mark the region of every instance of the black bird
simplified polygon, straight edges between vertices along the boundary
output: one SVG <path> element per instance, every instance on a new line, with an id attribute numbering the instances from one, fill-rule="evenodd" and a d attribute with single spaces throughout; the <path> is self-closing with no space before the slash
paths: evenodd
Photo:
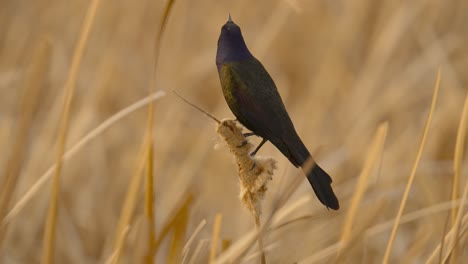
<path id="1" fill-rule="evenodd" d="M 264 139 L 251 155 L 255 155 L 265 142 L 269 141 L 277 147 L 289 160 L 296 167 L 302 166 L 304 170 L 305 163 L 311 156 L 309 152 L 298 135 L 284 105 L 273 80 L 261 63 L 251 53 L 248 49 L 243 38 L 240 27 L 235 24 L 230 17 L 227 23 L 222 27 L 217 50 L 216 63 L 224 96 L 229 107 L 240 123 L 251 131 L 245 136 L 256 135 Z M 311 171 L 307 174 L 307 178 L 319 200 L 328 208 L 339 210 L 339 202 L 331 187 L 332 179 L 325 171 L 315 164 Z"/>

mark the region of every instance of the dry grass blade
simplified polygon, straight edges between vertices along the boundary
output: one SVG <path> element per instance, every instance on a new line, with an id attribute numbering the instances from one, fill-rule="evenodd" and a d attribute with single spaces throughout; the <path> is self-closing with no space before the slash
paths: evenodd
<path id="1" fill-rule="evenodd" d="M 462 164 L 466 132 L 466 122 L 468 110 L 468 95 L 465 98 L 462 115 L 461 116 L 457 133 L 455 148 L 453 167 L 454 172 L 453 179 L 452 190 L 452 194 L 451 198 L 454 202 L 459 196 L 460 183 L 461 171 L 461 164 Z M 451 211 L 452 226 L 456 224 L 457 208 L 454 206 Z M 456 245 L 453 249 L 453 254 L 451 259 L 451 263 L 455 263 L 457 255 L 457 250 Z M 442 258 L 444 250 L 444 243 L 446 239 L 442 238 L 441 243 L 440 258 Z M 448 225 L 448 221 L 447 220 L 444 229 L 444 235 Z"/>
<path id="2" fill-rule="evenodd" d="M 169 0 L 166 4 L 163 14 L 159 30 L 155 34 L 154 50 L 153 69 L 149 86 L 149 94 L 153 94 L 154 90 L 156 86 L 157 77 L 157 73 L 159 58 L 161 42 L 162 38 L 164 34 L 168 19 L 173 5 L 175 1 L 173 0 Z M 154 109 L 154 105 L 151 101 L 148 107 L 148 129 L 151 133 L 153 128 Z M 150 138 L 150 142 L 152 145 L 152 138 Z"/>
<path id="3" fill-rule="evenodd" d="M 155 247 L 155 226 L 154 203 L 154 186 L 153 163 L 153 146 L 154 142 L 153 135 L 154 109 L 154 104 L 152 100 L 148 107 L 148 114 L 147 133 L 149 138 L 148 143 L 148 153 L 147 160 L 148 168 L 146 176 L 145 203 L 145 215 L 148 219 L 150 226 L 149 225 L 148 247 L 148 251 L 145 258 L 146 263 L 150 264 L 154 263 Z M 162 18 L 161 25 L 155 36 L 153 70 L 149 86 L 149 95 L 153 94 L 156 86 L 158 64 L 161 44 L 161 41 L 165 31 L 165 27 L 172 7 L 174 2 L 173 0 L 169 0 L 166 4 Z"/>
<path id="4" fill-rule="evenodd" d="M 187 256 L 190 250 L 190 248 L 192 244 L 195 239 L 195 237 L 199 234 L 202 229 L 206 224 L 206 220 L 204 218 L 196 228 L 190 237 L 187 241 L 184 247 L 182 253 L 183 251 L 184 256 Z"/>
<path id="5" fill-rule="evenodd" d="M 464 233 L 465 230 L 460 231 L 460 227 L 464 227 L 462 229 L 467 229 L 468 214 L 463 215 L 463 209 L 468 196 L 468 182 L 465 186 L 464 192 L 459 207 L 455 224 L 451 229 L 445 236 L 444 240 L 444 244 L 450 242 L 447 253 L 445 255 L 442 260 L 442 263 L 446 263 L 447 260 L 451 255 L 452 250 L 456 247 L 459 237 L 459 233 Z M 434 263 L 437 257 L 440 253 L 442 246 L 442 241 L 434 250 L 426 262 L 427 264 Z"/>
<path id="6" fill-rule="evenodd" d="M 44 85 L 46 75 L 49 70 L 49 64 L 51 49 L 50 42 L 44 41 L 38 46 L 33 55 L 23 87 L 24 91 L 21 99 L 20 110 L 21 115 L 13 130 L 11 131 L 11 135 L 15 135 L 12 149 L 1 178 L 0 187 L 0 219 L 4 218 L 10 205 L 18 181 L 22 163 L 26 153 L 28 139 L 27 138 L 30 133 L 39 100 L 40 92 Z M 6 230 L 6 226 L 0 224 L 0 248 Z"/>
<path id="7" fill-rule="evenodd" d="M 444 251 L 445 241 L 445 236 L 447 232 L 449 225 L 450 216 L 450 212 L 448 212 L 446 217 L 443 230 L 440 245 L 440 247 L 439 262 L 437 263 L 442 264 L 443 255 Z M 453 206 L 452 209 L 451 211 L 453 211 Z M 453 205 L 453 201 L 452 199 L 452 203 Z"/>
<path id="8" fill-rule="evenodd" d="M 417 155 L 407 184 L 403 195 L 397 215 L 395 221 L 385 252 L 382 263 L 386 264 L 389 260 L 394 241 L 398 228 L 409 194 L 413 182 L 415 177 L 416 173 L 422 154 L 427 136 L 430 126 L 433 114 L 437 100 L 440 83 L 441 73 L 439 68 L 437 75 L 434 91 L 429 113 L 426 122 Z"/>
<path id="9" fill-rule="evenodd" d="M 148 150 L 147 161 L 147 169 L 145 189 L 145 216 L 147 219 L 149 224 L 148 237 L 148 244 L 147 246 L 148 250 L 145 255 L 145 262 L 148 264 L 154 263 L 155 247 L 155 226 L 154 203 L 154 195 L 153 160 L 153 146 L 150 139 L 147 146 Z M 148 131 L 149 134 L 152 134 L 152 131 Z"/>
<path id="10" fill-rule="evenodd" d="M 246 256 L 243 260 L 243 261 L 247 263 L 255 259 L 260 257 L 261 259 L 261 254 L 264 254 L 264 252 L 271 252 L 272 250 L 280 247 L 280 242 L 275 242 L 269 245 L 265 246 L 262 252 L 259 251 L 251 253 L 251 254 Z"/>
<path id="11" fill-rule="evenodd" d="M 208 240 L 200 240 L 199 243 L 198 243 L 193 255 L 192 256 L 189 262 L 189 264 L 193 264 L 198 263 L 197 261 L 198 257 L 200 254 L 202 250 L 209 242 Z"/>
<path id="12" fill-rule="evenodd" d="M 284 222 L 273 226 L 269 231 L 275 231 L 290 225 L 294 223 L 306 220 L 309 220 L 314 219 L 314 215 L 308 214 L 307 215 L 303 215 L 293 219 L 288 220 Z"/>
<path id="13" fill-rule="evenodd" d="M 217 247 L 222 220 L 222 214 L 218 213 L 216 215 L 213 227 L 213 230 L 211 242 L 211 246 L 209 258 L 209 263 L 212 264 L 214 263 L 217 253 Z"/>
<path id="14" fill-rule="evenodd" d="M 358 183 L 350 204 L 348 212 L 345 218 L 344 223 L 342 234 L 340 240 L 342 245 L 346 245 L 349 241 L 351 237 L 352 229 L 359 205 L 366 190 L 368 181 L 376 162 L 379 158 L 380 154 L 383 150 L 386 137 L 388 129 L 388 123 L 386 122 L 380 125 L 377 130 L 375 136 L 368 153 L 367 158 L 365 162 L 364 167 L 358 179 Z"/>
<path id="15" fill-rule="evenodd" d="M 464 213 L 464 206 L 460 205 L 453 229 L 453 234 L 449 249 L 446 256 L 443 260 L 443 264 L 444 262 L 445 264 L 449 257 L 452 257 L 452 261 L 455 262 L 457 257 L 456 250 L 458 242 L 460 237 L 460 233 L 464 233 L 459 231 L 462 224 L 462 217 Z M 466 183 L 462 198 L 462 203 L 467 199 L 468 195 L 468 182 Z"/>
<path id="16" fill-rule="evenodd" d="M 341 242 L 339 242 L 337 243 L 332 245 L 327 247 L 328 248 L 323 249 L 319 252 L 297 263 L 300 264 L 308 264 L 320 262 L 318 263 L 324 263 L 320 261 L 322 261 L 326 258 L 334 254 L 340 250 L 343 246 Z"/>
<path id="17" fill-rule="evenodd" d="M 74 93 L 76 81 L 86 45 L 89 35 L 90 30 L 94 20 L 100 0 L 92 0 L 88 7 L 76 48 L 73 55 L 72 62 L 65 87 L 65 94 L 64 103 L 61 116 L 57 142 L 56 164 L 55 174 L 53 180 L 48 214 L 47 217 L 43 243 L 42 263 L 54 263 L 55 232 L 60 186 L 60 178 L 62 166 L 62 159 L 65 147 L 68 131 L 70 111 Z"/>
<path id="18" fill-rule="evenodd" d="M 239 239 L 234 243 L 224 252 L 217 258 L 215 263 L 217 264 L 226 263 L 236 263 L 240 262 L 239 259 L 243 256 L 244 252 L 254 244 L 258 237 L 258 233 L 257 229 L 253 229 Z"/>
<path id="19" fill-rule="evenodd" d="M 455 206 L 462 206 L 468 204 L 467 200 L 462 203 L 461 198 L 455 201 L 445 202 L 438 204 L 419 210 L 406 214 L 401 217 L 400 224 L 406 223 L 427 217 L 432 214 L 434 214 L 448 210 L 452 209 Z M 368 229 L 365 233 L 365 237 L 370 237 L 386 231 L 392 228 L 394 223 L 395 219 L 393 219 L 374 226 Z"/>
<path id="20" fill-rule="evenodd" d="M 187 260 L 188 256 L 188 254 L 184 254 L 183 253 L 182 258 L 180 262 L 181 264 L 185 264 Z"/>
<path id="21" fill-rule="evenodd" d="M 303 206 L 308 204 L 312 201 L 310 195 L 304 195 L 294 201 L 286 207 L 282 208 L 279 210 L 277 212 L 273 217 L 272 221 L 272 225 L 274 228 L 281 223 L 285 219 L 292 214 L 297 210 Z"/>
<path id="22" fill-rule="evenodd" d="M 189 221 L 190 205 L 192 200 L 191 196 L 185 205 L 182 208 L 178 215 L 177 215 L 175 223 L 173 225 L 174 233 L 173 231 L 173 236 L 168 254 L 167 263 L 180 263 L 182 258 L 182 251 L 186 233 L 188 221 Z"/>
<path id="23" fill-rule="evenodd" d="M 185 195 L 187 196 L 182 197 L 178 204 L 175 208 L 173 213 L 170 214 L 172 217 L 164 224 L 160 233 L 155 242 L 155 253 L 157 253 L 159 248 L 161 245 L 163 241 L 173 228 L 176 226 L 178 218 L 185 209 L 190 207 L 193 201 L 193 197 L 191 194 Z"/>
<path id="24" fill-rule="evenodd" d="M 110 117 L 88 133 L 68 150 L 67 150 L 62 159 L 62 162 L 67 161 L 77 153 L 90 142 L 95 138 L 102 134 L 106 130 L 125 117 L 145 106 L 151 101 L 155 101 L 165 95 L 164 91 L 159 91 L 148 97 L 144 98 L 121 110 Z M 11 209 L 2 221 L 2 226 L 10 222 L 38 192 L 52 175 L 56 167 L 56 163 L 42 175 L 39 178 Z"/>
<path id="25" fill-rule="evenodd" d="M 146 160 L 148 150 L 148 135 L 146 135 L 143 143 L 141 147 L 141 152 L 139 156 L 139 163 L 131 179 L 124 202 L 121 212 L 114 241 L 113 248 L 113 254 L 115 254 L 111 263 L 119 263 L 121 250 L 125 240 L 125 234 L 124 230 L 129 226 L 136 204 L 139 189 L 141 184 L 141 180 L 144 167 Z"/>
<path id="26" fill-rule="evenodd" d="M 272 223 L 271 227 L 267 230 L 269 234 L 270 234 L 283 228 L 298 222 L 303 221 L 310 220 L 314 218 L 314 216 L 312 215 L 304 215 L 288 220 L 287 221 L 279 223 Z M 249 256 L 244 259 L 246 261 L 255 255 L 256 256 L 260 256 L 261 253 L 264 253 L 259 250 L 255 252 L 254 252 Z M 270 250 L 273 245 L 277 245 L 277 243 L 272 243 L 274 244 L 265 247 L 264 250 L 266 251 L 270 251 Z M 229 243 L 223 251 L 223 252 L 227 250 L 231 244 L 230 241 L 226 241 L 229 242 Z"/>
<path id="27" fill-rule="evenodd" d="M 117 259 L 118 259 L 121 253 L 125 239 L 121 239 L 119 242 L 119 243 L 115 248 L 115 249 L 109 257 L 105 262 L 107 264 L 117 263 Z M 129 226 L 127 226 L 121 231 L 123 232 L 119 235 L 124 238 L 127 236 L 127 235 L 129 231 Z"/>
<path id="28" fill-rule="evenodd" d="M 455 144 L 454 164 L 453 162 L 454 169 L 454 175 L 452 189 L 452 201 L 456 200 L 459 196 L 461 170 L 465 140 L 466 132 L 468 109 L 468 95 L 465 98 L 462 115 L 461 116 L 459 125 L 457 133 L 456 146 Z M 456 217 L 457 211 L 454 206 L 451 213 L 452 219 L 452 226 L 455 222 Z"/>

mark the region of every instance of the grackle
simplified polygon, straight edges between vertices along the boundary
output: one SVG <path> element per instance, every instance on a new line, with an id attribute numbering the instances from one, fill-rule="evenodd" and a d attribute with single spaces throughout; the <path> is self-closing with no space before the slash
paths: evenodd
<path id="1" fill-rule="evenodd" d="M 296 131 L 273 80 L 265 68 L 251 53 L 248 49 L 243 38 L 240 27 L 235 24 L 230 17 L 222 28 L 218 43 L 216 63 L 224 96 L 229 107 L 240 123 L 248 129 L 254 134 L 262 138 L 261 144 L 252 152 L 254 156 L 266 141 L 270 141 L 296 167 L 300 166 L 304 169 L 305 163 L 311 156 Z M 327 207 L 335 210 L 339 210 L 339 202 L 331 187 L 332 179 L 326 172 L 315 163 L 310 172 L 306 172 L 307 178 L 320 202 Z"/>

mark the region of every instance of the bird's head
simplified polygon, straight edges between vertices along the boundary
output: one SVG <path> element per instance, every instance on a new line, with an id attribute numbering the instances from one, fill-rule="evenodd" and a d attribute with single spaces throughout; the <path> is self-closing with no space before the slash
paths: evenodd
<path id="1" fill-rule="evenodd" d="M 248 49 L 243 38 L 240 27 L 233 22 L 229 14 L 229 19 L 223 26 L 221 29 L 221 33 L 218 40 L 218 45 L 216 63 L 219 68 L 224 62 L 243 61 L 241 60 L 252 58 L 252 55 Z"/>
<path id="2" fill-rule="evenodd" d="M 233 22 L 231 16 L 229 14 L 228 21 L 222 26 L 221 31 L 220 40 L 223 39 L 229 40 L 231 41 L 235 41 L 240 39 L 243 40 L 243 38 L 240 27 Z"/>

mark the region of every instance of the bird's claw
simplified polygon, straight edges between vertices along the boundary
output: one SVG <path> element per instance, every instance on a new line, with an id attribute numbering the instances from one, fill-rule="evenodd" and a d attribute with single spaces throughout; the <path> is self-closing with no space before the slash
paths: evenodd
<path id="1" fill-rule="evenodd" d="M 246 133 L 243 133 L 244 137 L 247 137 L 245 138 L 252 136 L 256 135 L 254 134 L 256 133 L 250 132 Z"/>
<path id="2" fill-rule="evenodd" d="M 256 166 L 256 163 L 254 162 L 250 170 L 249 171 L 249 172 L 253 170 Z"/>

